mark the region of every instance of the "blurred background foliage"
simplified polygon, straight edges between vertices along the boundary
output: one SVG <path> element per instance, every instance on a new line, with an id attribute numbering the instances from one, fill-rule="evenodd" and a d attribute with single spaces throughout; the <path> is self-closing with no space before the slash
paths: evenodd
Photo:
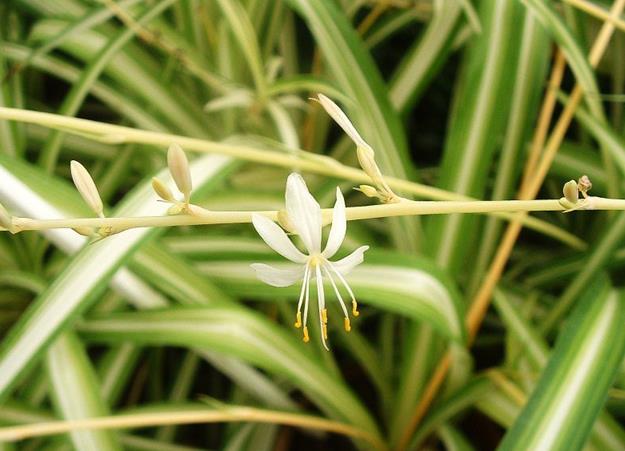
<path id="1" fill-rule="evenodd" d="M 275 258 L 249 225 L 187 227 L 126 232 L 89 245 L 71 230 L 0 236 L 0 426 L 129 413 L 205 410 L 228 412 L 228 406 L 255 406 L 259 419 L 271 411 L 320 417 L 367 432 L 369 440 L 271 422 L 237 421 L 118 430 L 87 430 L 0 444 L 2 450 L 189 450 L 444 449 L 625 449 L 625 306 L 621 287 L 625 255 L 625 213 L 577 212 L 569 214 L 536 213 L 534 225 L 513 236 L 509 254 L 499 246 L 507 223 L 497 216 L 455 215 L 351 222 L 342 253 L 367 243 L 372 249 L 349 281 L 364 305 L 350 335 L 343 332 L 339 314 L 330 315 L 332 352 L 325 352 L 315 338 L 306 346 L 292 325 L 298 288 L 274 289 L 256 280 L 248 264 Z M 35 110 L 164 133 L 220 142 L 230 148 L 246 146 L 293 157 L 293 168 L 219 155 L 192 155 L 194 202 L 212 210 L 281 209 L 285 178 L 307 151 L 358 167 L 353 144 L 310 97 L 321 91 L 341 104 L 374 150 L 385 175 L 415 182 L 399 194 L 428 199 L 560 198 L 563 182 L 588 174 L 594 195 L 623 197 L 625 68 L 624 1 L 568 0 L 4 0 L 0 6 L 0 107 Z M 92 172 L 111 217 L 164 213 L 150 189 L 151 176 L 166 178 L 165 146 L 124 142 L 48 127 L 43 123 L 0 120 L 0 202 L 15 215 L 34 217 L 90 216 L 69 180 L 69 160 L 78 159 Z M 304 175 L 321 206 L 331 206 L 336 185 L 342 188 L 349 206 L 371 204 L 344 176 L 330 163 Z"/>

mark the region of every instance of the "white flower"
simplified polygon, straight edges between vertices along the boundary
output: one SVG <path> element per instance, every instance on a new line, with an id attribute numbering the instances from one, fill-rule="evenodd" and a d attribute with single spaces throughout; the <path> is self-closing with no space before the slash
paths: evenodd
<path id="1" fill-rule="evenodd" d="M 346 218 L 344 198 L 338 186 L 336 192 L 336 202 L 334 206 L 331 230 L 324 250 L 321 249 L 322 227 L 322 216 L 320 206 L 309 192 L 303 178 L 298 174 L 294 173 L 288 176 L 285 199 L 287 215 L 295 231 L 301 238 L 306 248 L 307 253 L 302 253 L 289 239 L 283 229 L 263 215 L 253 213 L 252 222 L 257 232 L 270 247 L 295 264 L 292 269 L 278 269 L 265 264 L 256 263 L 251 265 L 259 279 L 270 285 L 278 287 L 288 287 L 303 279 L 298 303 L 295 327 L 299 328 L 303 326 L 303 340 L 309 342 L 307 323 L 311 281 L 316 281 L 319 321 L 321 328 L 323 345 L 327 350 L 327 313 L 323 283 L 323 276 L 328 278 L 339 301 L 345 317 L 344 324 L 346 332 L 351 329 L 348 311 L 337 286 L 337 280 L 342 284 L 352 300 L 352 314 L 358 317 L 357 303 L 355 297 L 344 276 L 356 266 L 362 262 L 364 253 L 369 247 L 363 245 L 343 259 L 333 262 L 329 260 L 339 249 L 345 237 L 346 229 Z M 302 305 L 304 310 L 302 323 Z"/>

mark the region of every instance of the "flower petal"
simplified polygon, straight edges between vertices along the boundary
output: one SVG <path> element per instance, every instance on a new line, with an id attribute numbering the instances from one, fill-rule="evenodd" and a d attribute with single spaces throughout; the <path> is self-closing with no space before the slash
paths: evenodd
<path id="1" fill-rule="evenodd" d="M 345 237 L 346 231 L 346 214 L 344 198 L 339 188 L 337 186 L 336 193 L 336 201 L 333 210 L 332 224 L 327 243 L 322 255 L 326 258 L 331 258 L 339 249 Z"/>
<path id="2" fill-rule="evenodd" d="M 288 176 L 287 182 L 285 200 L 287 213 L 296 231 L 300 236 L 310 254 L 321 252 L 321 237 L 322 219 L 320 206 L 310 193 L 303 178 L 299 174 L 293 173 Z"/>
<path id="3" fill-rule="evenodd" d="M 296 248 L 294 244 L 289 239 L 285 232 L 276 224 L 264 216 L 259 214 L 252 214 L 252 222 L 256 230 L 261 237 L 271 248 L 284 257 L 296 263 L 302 263 L 306 260 L 306 256 Z"/>
<path id="4" fill-rule="evenodd" d="M 274 287 L 287 287 L 292 285 L 302 278 L 304 274 L 304 267 L 296 267 L 292 269 L 278 269 L 268 265 L 260 263 L 255 263 L 250 266 L 256 271 L 256 275 L 258 279 Z"/>
<path id="5" fill-rule="evenodd" d="M 335 262 L 331 262 L 332 265 L 340 274 L 345 275 L 351 271 L 356 266 L 363 262 L 364 256 L 364 252 L 368 250 L 370 247 L 365 245 L 358 248 L 350 254 L 342 259 Z"/>

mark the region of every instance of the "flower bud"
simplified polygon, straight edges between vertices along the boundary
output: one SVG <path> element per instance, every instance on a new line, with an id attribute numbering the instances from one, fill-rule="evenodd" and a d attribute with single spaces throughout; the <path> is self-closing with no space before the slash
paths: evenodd
<path id="1" fill-rule="evenodd" d="M 169 147 L 167 157 L 169 170 L 173 179 L 181 193 L 184 195 L 184 200 L 187 204 L 189 201 L 192 188 L 192 184 L 189 164 L 186 156 L 181 147 L 177 144 L 173 144 Z"/>
<path id="2" fill-rule="evenodd" d="M 316 99 L 322 106 L 325 110 L 332 118 L 344 131 L 358 147 L 370 147 L 359 134 L 352 123 L 344 112 L 329 98 L 322 94 L 318 94 L 318 98 Z"/>
<path id="3" fill-rule="evenodd" d="M 169 202 L 175 202 L 175 198 L 169 188 L 161 181 L 155 177 L 152 180 L 152 185 L 153 189 L 158 196 L 163 200 Z"/>
<path id="4" fill-rule="evenodd" d="M 84 200 L 91 209 L 93 211 L 100 217 L 104 217 L 103 210 L 103 204 L 94 181 L 84 166 L 80 163 L 74 160 L 72 160 L 70 164 L 71 174 L 74 184 Z"/>
<path id="5" fill-rule="evenodd" d="M 368 175 L 377 186 L 382 178 L 381 172 L 375 161 L 374 154 L 373 150 L 369 147 L 362 147 L 358 146 L 357 149 L 357 155 L 359 163 L 364 172 Z"/>
<path id="6" fill-rule="evenodd" d="M 584 197 L 588 197 L 586 193 L 592 188 L 592 183 L 587 175 L 584 175 L 578 179 L 578 189 L 582 194 Z"/>
<path id="7" fill-rule="evenodd" d="M 356 189 L 361 192 L 366 196 L 372 198 L 379 198 L 380 196 L 377 190 L 377 189 L 372 186 L 368 185 L 358 185 L 360 186 Z"/>
<path id="8" fill-rule="evenodd" d="M 578 188 L 578 184 L 575 180 L 571 180 L 564 184 L 563 191 L 564 196 L 567 201 L 575 205 L 578 201 L 578 195 L 579 191 Z"/>

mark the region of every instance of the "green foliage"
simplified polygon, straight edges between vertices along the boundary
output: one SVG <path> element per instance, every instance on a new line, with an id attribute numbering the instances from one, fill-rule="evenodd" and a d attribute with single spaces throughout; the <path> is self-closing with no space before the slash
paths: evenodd
<path id="1" fill-rule="evenodd" d="M 339 103 L 375 153 L 375 160 L 398 196 L 419 193 L 425 200 L 466 196 L 488 200 L 515 198 L 537 128 L 556 49 L 566 57 L 567 68 L 550 124 L 554 124 L 575 82 L 585 94 L 537 197 L 560 198 L 563 183 L 587 173 L 594 185 L 590 195 L 617 196 L 625 190 L 623 98 L 625 74 L 622 30 L 617 29 L 603 57 L 588 58 L 602 22 L 589 14 L 612 2 L 521 0 L 400 0 L 391 2 L 346 0 L 18 0 L 0 3 L 0 117 L 8 111 L 34 110 L 155 132 L 138 143 L 112 131 L 98 133 L 37 121 L 0 121 L 0 435 L 8 426 L 132 413 L 202 410 L 225 414 L 217 423 L 189 426 L 166 424 L 145 428 L 83 429 L 0 444 L 0 449 L 173 450 L 372 449 L 576 449 L 625 449 L 624 407 L 625 301 L 620 279 L 625 263 L 625 212 L 537 213 L 516 243 L 473 344 L 465 319 L 497 249 L 506 223 L 500 216 L 446 215 L 350 221 L 339 258 L 363 244 L 371 248 L 347 279 L 361 306 L 348 334 L 331 285 L 326 281 L 330 353 L 319 343 L 320 325 L 312 320 L 310 344 L 293 325 L 300 287 L 276 288 L 259 281 L 249 264 L 261 262 L 287 267 L 247 224 L 76 231 L 97 236 L 89 240 L 68 228 L 9 234 L 13 218 L 82 218 L 95 215 L 71 183 L 70 160 L 80 161 L 93 177 L 108 217 L 162 216 L 189 207 L 187 200 L 161 199 L 152 190 L 153 176 L 163 186 L 170 181 L 166 152 L 178 135 L 198 140 L 199 148 L 186 149 L 193 183 L 191 203 L 210 211 L 283 210 L 285 180 L 291 171 L 301 172 L 321 207 L 331 207 L 339 185 L 349 207 L 378 202 L 352 189 L 366 182 L 353 144 L 310 97 L 322 93 Z M 438 362 L 449 351 L 452 357 L 445 383 L 416 422 Z M 227 419 L 234 406 L 253 407 L 249 421 Z M 188 186 L 185 158 L 179 157 L 177 175 Z M 283 420 L 263 420 L 278 412 Z"/>

